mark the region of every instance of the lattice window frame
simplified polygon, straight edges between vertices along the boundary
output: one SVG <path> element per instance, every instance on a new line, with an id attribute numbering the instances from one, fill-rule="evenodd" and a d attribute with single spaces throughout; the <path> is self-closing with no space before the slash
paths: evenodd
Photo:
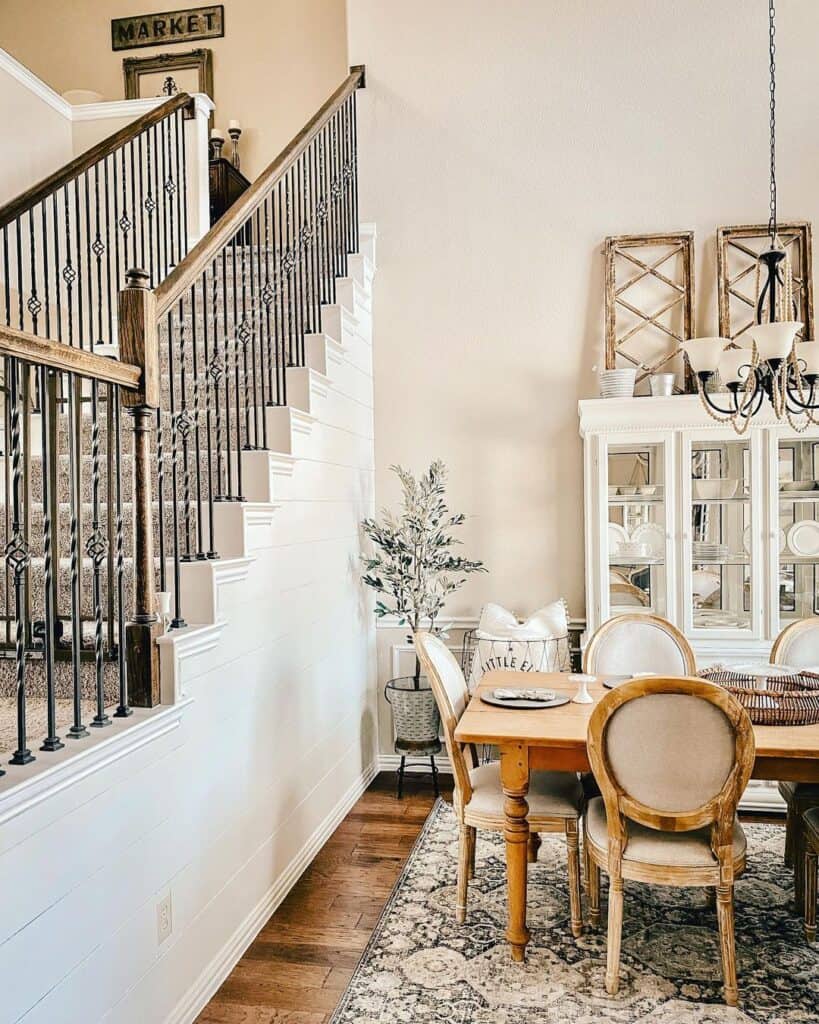
<path id="1" fill-rule="evenodd" d="M 716 232 L 719 333 L 721 337 L 736 339 L 755 322 L 754 296 L 749 297 L 736 289 L 736 285 L 749 277 L 751 287 L 755 292 L 755 263 L 757 251 L 746 243 L 750 240 L 758 239 L 765 243 L 758 248 L 760 252 L 769 246 L 769 235 L 767 225 L 736 225 L 718 227 Z M 810 221 L 795 221 L 778 224 L 778 233 L 787 251 L 798 238 L 800 243 L 798 260 L 793 263 L 794 294 L 799 296 L 799 319 L 806 324 L 799 336 L 800 340 L 815 338 L 812 269 L 812 226 Z M 738 329 L 732 322 L 731 297 L 748 305 L 752 316 L 749 322 Z M 742 271 L 729 278 L 729 251 L 732 247 L 744 254 L 751 261 Z"/>
<path id="2" fill-rule="evenodd" d="M 662 372 L 669 362 L 681 354 L 681 345 L 694 335 L 694 231 L 672 233 L 634 234 L 606 237 L 604 250 L 605 260 L 606 345 L 605 364 L 607 369 L 617 368 L 618 357 L 637 369 L 637 384 L 653 373 Z M 660 361 L 648 366 L 621 349 L 622 345 L 650 323 L 677 343 Z M 670 287 L 679 293 L 673 301 L 650 313 L 622 300 L 621 296 L 630 287 L 647 277 L 654 277 L 666 289 Z M 681 335 L 661 323 L 658 319 L 680 302 L 683 302 L 683 325 Z M 624 282 L 617 284 L 617 257 L 623 257 L 641 271 Z M 641 321 L 618 336 L 618 306 L 622 306 Z M 680 262 L 682 280 L 676 281 L 666 276 L 660 268 L 679 253 L 683 255 Z M 670 246 L 669 251 L 649 264 L 632 250 L 655 249 L 659 246 Z M 694 390 L 694 382 L 685 360 L 684 380 L 686 392 Z"/>

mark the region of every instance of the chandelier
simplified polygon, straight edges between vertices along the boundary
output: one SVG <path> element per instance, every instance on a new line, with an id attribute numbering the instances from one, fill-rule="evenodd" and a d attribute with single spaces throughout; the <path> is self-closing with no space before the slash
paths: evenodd
<path id="1" fill-rule="evenodd" d="M 687 341 L 683 347 L 696 380 L 699 395 L 710 416 L 722 422 L 730 423 L 738 434 L 743 434 L 767 397 L 777 419 L 786 419 L 794 429 L 801 432 L 817 421 L 813 414 L 819 407 L 819 341 L 796 341 L 803 324 L 798 319 L 798 306 L 794 296 L 791 263 L 778 234 L 775 147 L 776 130 L 775 0 L 768 0 L 769 25 L 770 119 L 770 211 L 768 225 L 770 247 L 758 256 L 756 271 L 755 323 L 736 339 L 700 338 Z M 728 393 L 715 396 L 709 385 L 717 372 Z"/>

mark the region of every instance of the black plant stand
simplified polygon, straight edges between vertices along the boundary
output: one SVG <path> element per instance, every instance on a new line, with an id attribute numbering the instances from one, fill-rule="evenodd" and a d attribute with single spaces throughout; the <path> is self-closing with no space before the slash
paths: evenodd
<path id="1" fill-rule="evenodd" d="M 397 786 L 397 799 L 402 799 L 406 764 L 406 759 L 410 754 L 402 752 L 398 771 Z M 440 797 L 440 791 L 438 778 L 439 770 L 435 762 L 435 754 L 430 752 L 429 757 L 435 798 Z M 439 742 L 436 753 L 440 752 L 441 747 Z M 412 754 L 418 754 L 418 751 L 413 751 Z"/>
<path id="2" fill-rule="evenodd" d="M 395 751 L 401 758 L 398 773 L 397 798 L 402 799 L 405 770 L 407 758 L 429 758 L 435 795 L 439 797 L 438 770 L 434 758 L 442 751 L 440 736 L 440 718 L 434 695 L 426 679 L 407 676 L 389 680 L 385 687 L 385 698 L 392 707 Z"/>

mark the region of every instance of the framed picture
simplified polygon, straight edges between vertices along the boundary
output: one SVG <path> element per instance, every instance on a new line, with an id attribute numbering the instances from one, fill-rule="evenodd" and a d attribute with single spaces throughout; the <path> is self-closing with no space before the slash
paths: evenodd
<path id="1" fill-rule="evenodd" d="M 181 92 L 195 93 L 202 92 L 214 100 L 212 50 L 203 48 L 184 52 L 166 53 L 146 57 L 124 58 L 123 65 L 126 99 L 134 99 L 161 96 L 171 96 Z"/>

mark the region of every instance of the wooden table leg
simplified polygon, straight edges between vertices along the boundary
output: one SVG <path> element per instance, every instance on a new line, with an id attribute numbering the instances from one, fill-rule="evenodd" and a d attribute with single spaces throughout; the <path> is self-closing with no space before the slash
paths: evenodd
<path id="1" fill-rule="evenodd" d="M 529 784 L 528 750 L 522 743 L 501 748 L 501 780 L 505 798 L 505 831 L 508 897 L 508 924 L 506 937 L 511 946 L 513 961 L 523 961 L 530 936 L 526 921 L 528 839 L 529 835 L 527 795 Z"/>

